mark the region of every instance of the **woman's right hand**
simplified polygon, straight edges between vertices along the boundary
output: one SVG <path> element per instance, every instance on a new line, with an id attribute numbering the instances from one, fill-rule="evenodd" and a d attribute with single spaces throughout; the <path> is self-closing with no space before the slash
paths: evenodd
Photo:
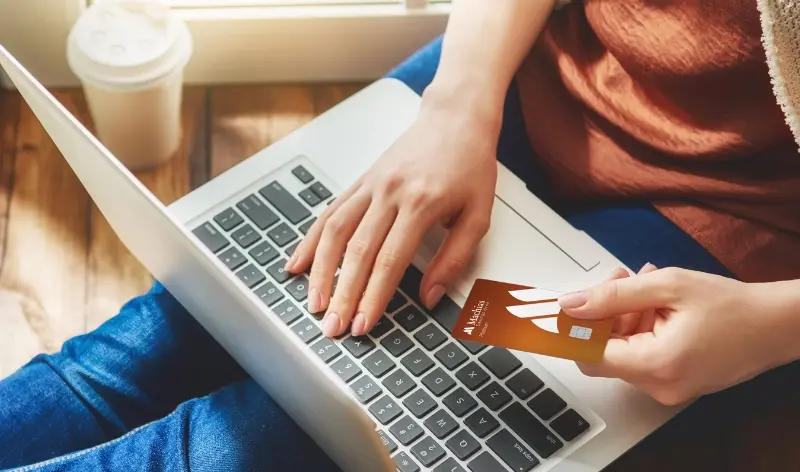
<path id="1" fill-rule="evenodd" d="M 285 266 L 290 273 L 301 273 L 311 266 L 309 288 L 309 311 L 317 313 L 327 309 L 323 322 L 323 333 L 329 337 L 341 335 L 352 322 L 352 335 L 368 333 L 383 313 L 427 231 L 438 222 L 451 230 L 423 276 L 419 297 L 429 308 L 435 305 L 470 259 L 489 226 L 497 175 L 496 150 L 502 111 L 497 109 L 487 113 L 463 108 L 464 102 L 439 100 L 434 95 L 425 97 L 417 119 L 372 166 L 368 171 L 330 205 L 315 223 Z M 336 289 L 332 296 L 332 288 L 337 267 L 344 257 Z"/>

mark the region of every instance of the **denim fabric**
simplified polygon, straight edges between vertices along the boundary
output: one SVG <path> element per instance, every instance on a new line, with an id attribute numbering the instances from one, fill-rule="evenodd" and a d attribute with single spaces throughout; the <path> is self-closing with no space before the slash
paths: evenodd
<path id="1" fill-rule="evenodd" d="M 330 460 L 193 319 L 158 282 L 149 292 L 128 302 L 116 316 L 91 333 L 70 339 L 57 354 L 39 356 L 0 383 L 0 469 L 72 472 L 110 471 L 197 472 L 312 470 L 320 472 L 338 470 Z M 575 226 L 586 231 L 630 267 L 637 268 L 649 261 L 659 266 L 679 266 L 727 275 L 727 271 L 696 243 L 646 204 L 561 212 Z M 547 199 L 546 183 L 536 168 L 536 159 L 528 143 L 516 89 L 512 85 L 506 102 L 498 158 L 526 182 L 531 190 Z M 387 75 L 402 80 L 419 93 L 429 84 L 437 68 L 441 42 L 437 39 Z"/>

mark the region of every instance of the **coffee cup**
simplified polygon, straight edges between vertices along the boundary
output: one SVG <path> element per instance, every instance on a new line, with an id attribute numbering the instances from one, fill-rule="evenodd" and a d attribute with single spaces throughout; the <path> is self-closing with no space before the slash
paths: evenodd
<path id="1" fill-rule="evenodd" d="M 81 82 L 98 139 L 131 171 L 149 170 L 166 162 L 174 155 L 180 144 L 182 131 L 180 116 L 184 69 L 192 54 L 192 40 L 187 26 L 168 6 L 158 0 L 101 0 L 92 3 L 82 14 L 69 33 L 67 57 L 71 69 Z"/>

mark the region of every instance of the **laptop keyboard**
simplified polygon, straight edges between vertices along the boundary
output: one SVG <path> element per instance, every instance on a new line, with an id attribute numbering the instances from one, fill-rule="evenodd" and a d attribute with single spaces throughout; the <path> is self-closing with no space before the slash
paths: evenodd
<path id="1" fill-rule="evenodd" d="M 320 319 L 307 311 L 308 276 L 291 276 L 282 269 L 286 261 L 315 220 L 314 211 L 330 203 L 335 195 L 301 164 L 282 177 L 240 200 L 193 229 L 194 233 L 280 320 L 349 386 L 355 399 L 362 404 L 376 424 L 376 431 L 400 471 L 470 472 L 528 471 L 546 464 L 548 459 L 591 428 L 589 423 L 508 350 L 457 340 L 449 334 L 460 313 L 460 306 L 445 296 L 436 308 L 428 312 L 417 296 L 422 274 L 410 265 L 383 316 L 368 335 L 354 337 L 347 334 L 335 340 L 322 337 Z M 299 193 L 286 190 L 301 185 Z"/>

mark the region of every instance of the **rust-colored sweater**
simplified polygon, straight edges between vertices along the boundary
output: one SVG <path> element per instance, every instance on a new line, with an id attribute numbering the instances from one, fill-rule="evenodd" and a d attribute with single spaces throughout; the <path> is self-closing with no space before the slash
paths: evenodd
<path id="1" fill-rule="evenodd" d="M 540 157 L 558 198 L 565 202 L 648 200 L 744 281 L 764 281 L 800 278 L 800 156 L 771 88 L 755 0 L 585 0 L 557 10 L 517 75 L 529 140 Z"/>

